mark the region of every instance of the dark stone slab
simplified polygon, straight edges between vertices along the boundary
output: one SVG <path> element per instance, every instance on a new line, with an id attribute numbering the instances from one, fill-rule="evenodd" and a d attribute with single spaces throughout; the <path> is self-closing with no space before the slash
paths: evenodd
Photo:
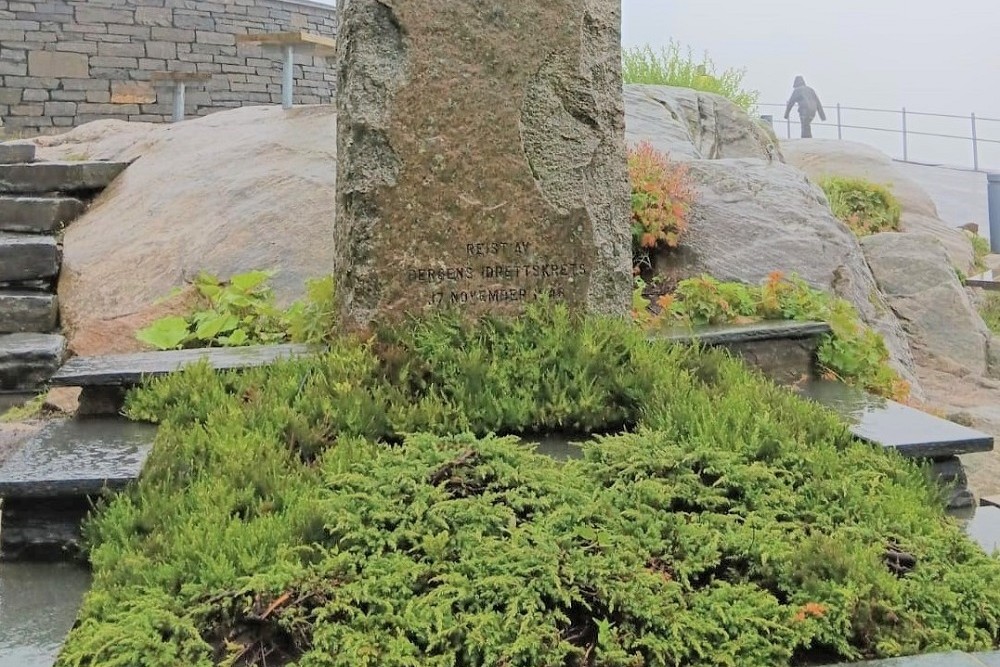
<path id="1" fill-rule="evenodd" d="M 965 283 L 967 286 L 976 287 L 989 290 L 1000 290 L 1000 274 L 992 270 L 990 270 L 983 273 L 967 278 Z"/>
<path id="2" fill-rule="evenodd" d="M 993 451 L 993 436 L 951 422 L 895 402 L 870 395 L 865 392 L 837 382 L 814 380 L 801 384 L 798 389 L 803 395 L 842 415 L 850 423 L 852 433 L 860 439 L 889 448 L 895 449 L 904 456 L 915 458 L 938 458 L 967 453 Z"/>
<path id="3" fill-rule="evenodd" d="M 58 321 L 58 301 L 56 295 L 29 291 L 18 291 L 0 290 L 0 334 L 11 333 L 39 332 L 44 333 L 54 330 Z"/>
<path id="4" fill-rule="evenodd" d="M 306 345 L 282 345 L 229 348 L 211 348 L 89 357 L 77 357 L 68 361 L 50 380 L 54 386 L 78 386 L 101 385 L 133 386 L 139 384 L 144 377 L 154 377 L 173 373 L 190 364 L 205 360 L 216 370 L 240 369 L 270 364 L 281 359 L 315 352 L 316 348 Z"/>
<path id="5" fill-rule="evenodd" d="M 766 340 L 816 338 L 829 334 L 832 330 L 826 322 L 808 322 L 777 320 L 736 325 L 701 326 L 690 328 L 680 328 L 663 332 L 658 336 L 674 342 L 685 343 L 697 342 L 706 345 L 715 346 Z"/>
<path id="6" fill-rule="evenodd" d="M 695 344 L 723 347 L 748 365 L 759 370 L 778 384 L 792 384 L 814 374 L 817 350 L 824 336 L 831 332 L 828 324 L 820 322 L 767 321 L 744 325 L 707 326 L 672 330 L 662 333 L 659 337 L 682 344 Z"/>
<path id="7" fill-rule="evenodd" d="M 64 640 L 74 625 L 85 594 L 92 583 L 89 568 L 77 564 L 63 563 L 5 563 L 0 569 L 0 658 L 0 667 L 49 667 L 55 663 Z"/>
<path id="8" fill-rule="evenodd" d="M 631 303 L 631 237 L 620 59 L 621 3 L 584 0 L 482 3 L 478 0 L 430 0 L 390 3 L 379 0 L 352 0 L 341 9 L 337 39 L 342 88 L 337 91 L 337 210 L 333 227 L 336 272 L 347 326 L 429 310 L 458 307 L 471 315 L 518 312 L 544 292 L 578 310 L 625 316 Z M 440 26 L 455 26 L 451 35 Z"/>
<path id="9" fill-rule="evenodd" d="M 36 197 L 0 196 L 0 231 L 32 233 L 53 233 L 82 214 L 86 205 L 79 199 L 63 197 Z"/>
<path id="10" fill-rule="evenodd" d="M 37 162 L 28 164 L 0 165 L 0 193 L 13 194 L 32 194 L 92 192 L 104 189 L 127 167 L 127 163 L 107 162 Z"/>
<path id="11" fill-rule="evenodd" d="M 151 449 L 156 430 L 156 426 L 116 418 L 76 419 L 53 421 L 25 443 L 0 466 L 0 499 L 78 497 L 98 495 L 106 490 L 119 490 L 138 478 Z"/>
<path id="12" fill-rule="evenodd" d="M 885 660 L 871 661 L 856 663 L 839 663 L 830 667 L 983 667 L 983 663 L 970 655 L 956 651 L 948 653 L 897 658 Z"/>
<path id="13" fill-rule="evenodd" d="M 0 166 L 5 165 L 19 163 L 29 163 L 33 161 L 35 157 L 36 147 L 32 144 L 24 144 L 0 143 Z"/>
<path id="14" fill-rule="evenodd" d="M 26 234 L 0 233 L 0 282 L 28 281 L 56 277 L 60 271 L 61 253 L 54 237 Z"/>
<path id="15" fill-rule="evenodd" d="M 966 525 L 966 531 L 972 539 L 976 541 L 987 553 L 992 553 L 1000 547 L 1000 508 L 987 505 L 976 508 L 974 515 Z"/>
<path id="16" fill-rule="evenodd" d="M 58 498 L 36 498 L 4 499 L 0 515 L 2 530 L 0 534 L 0 561 L 20 561 L 47 562 L 81 560 L 83 556 L 81 526 L 92 505 L 92 499 L 85 496 Z"/>
<path id="17" fill-rule="evenodd" d="M 66 342 L 63 336 L 54 334 L 17 333 L 0 335 L 0 391 L 32 391 L 45 384 L 53 373 L 60 367 L 65 351 Z"/>

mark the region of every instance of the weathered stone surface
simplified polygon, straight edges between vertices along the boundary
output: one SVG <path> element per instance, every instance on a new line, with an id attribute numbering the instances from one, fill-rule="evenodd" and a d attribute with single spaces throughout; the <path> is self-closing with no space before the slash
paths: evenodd
<path id="1" fill-rule="evenodd" d="M 63 336 L 51 334 L 19 333 L 0 335 L 0 391 L 30 391 L 43 385 L 61 365 L 65 348 L 65 340 Z"/>
<path id="2" fill-rule="evenodd" d="M 778 163 L 770 164 L 751 159 L 726 160 L 694 160 L 688 163 L 690 173 L 699 188 L 689 227 L 678 250 L 658 260 L 657 270 L 669 278 L 678 279 L 707 274 L 722 280 L 735 280 L 759 285 L 773 270 L 799 276 L 812 286 L 837 295 L 852 303 L 865 321 L 883 335 L 896 367 L 913 386 L 918 396 L 920 391 L 913 372 L 913 361 L 904 332 L 892 311 L 879 293 L 854 234 L 831 214 L 821 191 L 796 169 Z"/>
<path id="3" fill-rule="evenodd" d="M 348 322 L 365 323 L 377 315 L 386 317 L 456 304 L 471 313 L 516 312 L 543 290 L 590 311 L 624 314 L 629 304 L 631 255 L 620 60 L 620 3 L 581 0 L 505 3 L 488 7 L 472 0 L 440 0 L 389 4 L 375 0 L 353 0 L 342 8 L 338 44 L 341 68 L 338 92 L 338 199 L 335 232 L 336 264 Z"/>
<path id="4" fill-rule="evenodd" d="M 27 291 L 18 291 L 0 290 L 0 334 L 9 333 L 39 332 L 44 333 L 55 329 L 58 319 L 58 304 L 56 295 Z"/>
<path id="5" fill-rule="evenodd" d="M 33 161 L 35 156 L 35 146 L 32 144 L 21 144 L 8 143 L 4 144 L 0 144 L 0 165 L 19 163 L 28 163 Z"/>
<path id="6" fill-rule="evenodd" d="M 0 232 L 0 282 L 24 281 L 48 278 L 58 275 L 60 264 L 60 252 L 54 237 L 6 233 Z"/>
<path id="7" fill-rule="evenodd" d="M 955 364 L 980 376 L 987 371 L 988 330 L 962 286 L 942 244 L 932 235 L 913 233 L 883 233 L 861 239 L 861 244 L 879 287 L 909 336 L 913 352 L 920 364 L 950 370 Z"/>
<path id="8" fill-rule="evenodd" d="M 204 360 L 214 369 L 227 370 L 266 365 L 280 359 L 313 353 L 317 349 L 307 345 L 282 345 L 256 346 L 230 348 L 210 348 L 100 356 L 96 357 L 73 357 L 52 378 L 51 383 L 56 386 L 130 386 L 138 384 L 143 378 L 157 377 L 175 372 L 190 364 Z"/>
<path id="9" fill-rule="evenodd" d="M 968 220 L 954 220 L 949 224 L 941 219 L 934 201 L 920 185 L 904 173 L 889 157 L 873 147 L 849 141 L 811 139 L 783 142 L 782 147 L 787 162 L 805 172 L 814 179 L 824 176 L 839 176 L 860 178 L 888 186 L 899 201 L 902 209 L 901 231 L 930 234 L 942 243 L 952 264 L 966 273 L 970 273 L 974 258 L 970 240 L 965 232 L 956 228 Z"/>
<path id="10" fill-rule="evenodd" d="M 31 77 L 48 78 L 86 78 L 90 75 L 87 55 L 83 54 L 67 52 L 59 52 L 47 50 L 30 50 L 28 54 L 28 73 Z"/>
<path id="11" fill-rule="evenodd" d="M 624 87 L 624 98 L 626 113 L 626 137 L 630 145 L 645 141 L 676 160 L 691 159 L 753 158 L 768 160 L 769 148 L 774 159 L 780 162 L 782 158 L 778 143 L 764 128 L 729 100 L 719 95 L 674 87 L 630 84 Z"/>
<path id="12" fill-rule="evenodd" d="M 335 208 L 336 116 L 332 106 L 296 107 L 289 111 L 270 106 L 246 107 L 170 125 L 105 121 L 86 124 L 64 135 L 38 139 L 42 159 L 58 159 L 79 150 L 95 158 L 132 163 L 126 172 L 67 228 L 64 238 L 64 260 L 59 285 L 61 319 L 74 353 L 84 355 L 133 352 L 142 349 L 133 334 L 160 316 L 188 311 L 194 305 L 189 291 L 179 299 L 164 299 L 202 270 L 225 277 L 255 269 L 277 269 L 271 284 L 281 305 L 303 296 L 305 280 L 330 274 L 333 263 L 332 214 Z"/>
<path id="13" fill-rule="evenodd" d="M 83 213 L 85 206 L 82 201 L 73 198 L 55 197 L 36 197 L 0 196 L 0 231 L 34 233 L 51 233 L 70 222 Z"/>
<path id="14" fill-rule="evenodd" d="M 67 193 L 95 191 L 107 187 L 128 165 L 124 163 L 106 162 L 36 162 L 27 164 L 4 165 L 0 167 L 0 193 L 19 194 L 43 194 L 57 192 Z"/>
<path id="15" fill-rule="evenodd" d="M 966 453 L 992 451 L 994 442 L 993 436 L 948 421 L 895 402 L 870 395 L 862 391 L 837 382 L 818 380 L 801 384 L 797 388 L 802 394 L 839 414 L 847 420 L 853 434 L 860 439 L 895 450 L 905 458 L 942 458 Z"/>

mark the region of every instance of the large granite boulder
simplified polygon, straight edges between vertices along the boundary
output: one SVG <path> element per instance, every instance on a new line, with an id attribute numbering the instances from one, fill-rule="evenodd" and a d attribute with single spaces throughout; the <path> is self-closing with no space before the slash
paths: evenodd
<path id="1" fill-rule="evenodd" d="M 944 370 L 982 375 L 986 373 L 989 347 L 989 332 L 950 264 L 945 249 L 935 236 L 919 233 L 891 233 L 887 232 L 863 238 L 861 244 L 879 287 L 909 336 L 912 350 L 919 364 Z"/>
<path id="2" fill-rule="evenodd" d="M 941 219 L 934 201 L 920 185 L 904 173 L 891 158 L 873 147 L 849 141 L 810 139 L 782 142 L 782 149 L 787 163 L 799 168 L 814 179 L 826 176 L 854 177 L 889 186 L 902 208 L 901 231 L 927 234 L 938 239 L 946 251 L 948 259 L 953 266 L 968 273 L 975 262 L 970 239 L 958 226 L 968 220 L 953 221 L 951 225 Z"/>
<path id="3" fill-rule="evenodd" d="M 658 268 L 673 280 L 707 273 L 721 280 L 731 280 L 757 284 L 775 270 L 798 276 L 813 286 L 846 299 L 856 307 L 864 320 L 884 336 L 896 367 L 911 383 L 915 380 L 912 355 L 900 324 L 879 291 L 856 238 L 844 224 L 832 215 L 822 192 L 797 169 L 781 164 L 749 159 L 695 160 L 688 163 L 698 194 L 690 225 L 679 249 L 659 261 Z"/>
<path id="4" fill-rule="evenodd" d="M 63 264 L 58 285 L 62 319 L 72 352 L 86 355 L 138 350 L 134 332 L 160 316 L 188 309 L 191 295 L 187 283 L 202 269 L 224 277 L 254 269 L 277 269 L 273 284 L 279 302 L 287 303 L 302 295 L 305 279 L 330 274 L 333 259 L 332 236 L 336 179 L 335 116 L 333 106 L 311 106 L 285 111 L 278 107 L 247 107 L 167 126 L 106 121 L 85 125 L 67 134 L 38 140 L 40 159 L 57 159 L 69 151 L 114 160 L 136 160 L 64 233 Z M 180 296 L 166 300 L 180 287 Z"/>
<path id="5" fill-rule="evenodd" d="M 698 159 L 753 158 L 782 160 L 777 139 L 760 122 L 753 119 L 734 103 L 722 96 L 678 87 L 630 84 L 623 87 L 626 110 L 626 137 L 630 145 L 645 141 L 677 160 Z"/>

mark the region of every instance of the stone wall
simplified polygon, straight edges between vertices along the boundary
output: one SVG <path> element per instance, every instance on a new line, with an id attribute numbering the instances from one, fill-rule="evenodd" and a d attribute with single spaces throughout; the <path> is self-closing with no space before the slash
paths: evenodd
<path id="1" fill-rule="evenodd" d="M 302 0 L 0 0 L 0 117 L 8 130 L 44 133 L 102 118 L 157 122 L 171 120 L 172 90 L 150 83 L 153 72 L 174 71 L 209 73 L 212 77 L 205 85 L 187 88 L 187 115 L 192 116 L 240 106 L 281 103 L 281 56 L 262 52 L 261 47 L 236 43 L 236 34 L 298 30 L 329 37 L 335 36 L 337 23 L 334 7 Z M 296 57 L 295 104 L 332 103 L 337 72 L 325 58 Z"/>

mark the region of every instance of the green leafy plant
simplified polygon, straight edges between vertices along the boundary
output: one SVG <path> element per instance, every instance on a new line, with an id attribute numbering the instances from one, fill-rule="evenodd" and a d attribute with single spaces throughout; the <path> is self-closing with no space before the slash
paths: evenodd
<path id="1" fill-rule="evenodd" d="M 647 142 L 643 142 L 628 151 L 628 166 L 631 185 L 633 252 L 638 260 L 644 254 L 659 250 L 677 247 L 681 235 L 686 228 L 690 211 L 695 198 L 695 192 L 686 167 L 682 164 L 671 162 L 666 155 L 656 150 Z"/>
<path id="2" fill-rule="evenodd" d="M 985 262 L 985 258 L 989 255 L 991 251 L 989 241 L 975 233 L 968 233 L 973 248 L 974 256 L 974 268 L 977 273 L 985 272 L 988 268 Z"/>
<path id="3" fill-rule="evenodd" d="M 799 278 L 788 278 L 776 271 L 758 287 L 732 282 L 721 282 L 709 276 L 698 277 L 681 281 L 673 293 L 661 296 L 657 301 L 654 315 L 649 313 L 650 301 L 636 303 L 647 306 L 644 316 L 635 317 L 647 330 L 680 325 L 696 325 L 717 324 L 729 322 L 749 322 L 762 319 L 777 319 L 827 322 L 833 333 L 825 339 L 818 350 L 818 360 L 825 375 L 858 385 L 877 394 L 899 400 L 907 400 L 910 386 L 889 366 L 889 354 L 882 337 L 861 323 L 858 313 L 847 301 L 814 289 Z"/>
<path id="4" fill-rule="evenodd" d="M 277 306 L 268 283 L 274 272 L 252 271 L 232 276 L 227 282 L 204 272 L 193 281 L 204 307 L 186 316 L 167 316 L 156 321 L 136 334 L 137 339 L 159 350 L 217 346 L 230 347 L 279 343 L 287 341 L 318 343 L 328 339 L 336 330 L 336 291 L 332 276 L 306 281 L 306 298 L 294 303 L 284 312 Z"/>
<path id="5" fill-rule="evenodd" d="M 719 73 L 707 53 L 699 59 L 695 57 L 691 48 L 683 49 L 679 43 L 672 40 L 657 53 L 649 46 L 626 48 L 623 52 L 623 73 L 625 83 L 662 85 L 682 87 L 721 95 L 729 99 L 745 111 L 751 112 L 758 104 L 760 92 L 743 87 L 746 69 L 727 69 Z"/>
<path id="6" fill-rule="evenodd" d="M 705 352 L 652 340 L 630 322 L 576 316 L 557 304 L 541 302 L 516 319 L 468 323 L 454 312 L 402 323 L 363 341 L 335 338 L 326 353 L 235 373 L 214 373 L 204 364 L 152 382 L 128 396 L 129 412 L 161 423 L 143 478 L 133 489 L 104 501 L 84 528 L 95 580 L 58 660 L 59 667 L 262 665 L 533 667 L 537 665 L 799 665 L 911 654 L 927 650 L 984 650 L 996 645 L 1000 628 L 1000 562 L 986 555 L 943 515 L 941 496 L 920 469 L 891 452 L 857 443 L 835 416 L 766 381 L 720 351 Z M 559 462 L 536 453 L 529 441 L 491 435 L 559 426 L 616 432 L 626 423 L 634 431 L 586 442 L 582 460 Z M 886 566 L 888 544 L 914 555 L 918 566 L 901 576 Z M 776 292 L 773 308 L 810 309 L 810 300 Z"/>
<path id="7" fill-rule="evenodd" d="M 12 407 L 0 414 L 0 423 L 11 423 L 33 419 L 42 415 L 46 398 L 44 393 L 31 398 L 23 404 Z"/>
<path id="8" fill-rule="evenodd" d="M 899 231 L 901 208 L 899 202 L 887 187 L 869 182 L 863 179 L 836 177 L 828 177 L 819 180 L 819 185 L 825 193 L 835 216 L 844 222 L 859 237 L 887 231 Z"/>

